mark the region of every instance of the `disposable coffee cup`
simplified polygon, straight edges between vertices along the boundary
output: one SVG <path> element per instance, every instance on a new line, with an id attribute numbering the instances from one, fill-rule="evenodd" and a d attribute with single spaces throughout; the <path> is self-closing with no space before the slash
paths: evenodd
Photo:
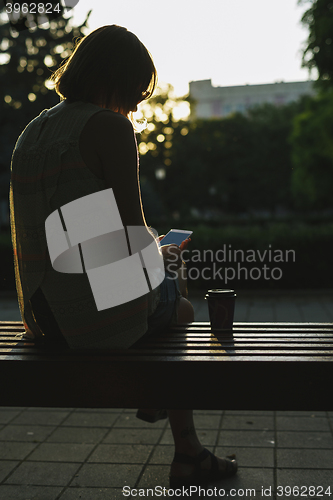
<path id="1" fill-rule="evenodd" d="M 231 331 L 233 327 L 234 311 L 236 294 L 234 290 L 224 289 L 213 289 L 208 291 L 205 297 L 208 303 L 209 314 L 210 318 L 211 328 L 212 330 L 223 331 Z"/>

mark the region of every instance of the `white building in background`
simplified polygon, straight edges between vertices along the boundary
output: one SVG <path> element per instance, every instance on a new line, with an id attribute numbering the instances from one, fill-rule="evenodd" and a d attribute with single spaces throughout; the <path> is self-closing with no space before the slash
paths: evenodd
<path id="1" fill-rule="evenodd" d="M 289 82 L 278 82 L 270 84 L 246 85 L 241 86 L 219 87 L 213 87 L 210 79 L 209 80 L 193 81 L 189 83 L 190 91 L 190 96 L 197 101 L 191 108 L 191 118 L 202 118 L 204 119 L 225 117 L 235 112 L 243 113 L 251 107 L 265 103 L 270 103 L 279 106 L 295 101 L 302 95 L 313 95 L 316 93 L 313 87 L 313 81 Z"/>

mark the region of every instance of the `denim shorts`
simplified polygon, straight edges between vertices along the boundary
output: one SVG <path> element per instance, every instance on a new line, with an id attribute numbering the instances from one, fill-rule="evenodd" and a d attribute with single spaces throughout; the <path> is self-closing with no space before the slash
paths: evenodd
<path id="1" fill-rule="evenodd" d="M 148 330 L 145 335 L 146 336 L 167 328 L 177 323 L 178 317 L 178 309 L 181 296 L 178 279 L 173 277 L 172 274 L 167 271 L 166 270 L 164 279 L 160 286 L 160 300 L 154 313 L 148 317 Z"/>

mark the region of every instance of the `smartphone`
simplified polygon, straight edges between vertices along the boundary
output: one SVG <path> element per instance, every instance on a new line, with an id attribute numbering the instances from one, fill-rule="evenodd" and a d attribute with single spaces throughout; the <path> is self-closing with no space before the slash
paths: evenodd
<path id="1" fill-rule="evenodd" d="M 187 230 L 171 229 L 164 237 L 160 242 L 161 246 L 169 244 L 175 244 L 179 246 L 180 246 L 182 242 L 188 238 L 194 232 Z"/>

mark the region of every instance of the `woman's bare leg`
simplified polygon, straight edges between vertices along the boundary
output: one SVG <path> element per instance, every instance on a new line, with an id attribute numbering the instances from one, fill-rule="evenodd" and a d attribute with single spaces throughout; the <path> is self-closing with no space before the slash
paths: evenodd
<path id="1" fill-rule="evenodd" d="M 180 453 L 194 457 L 198 456 L 204 448 L 200 442 L 196 432 L 193 416 L 193 410 L 168 410 L 168 415 L 174 441 L 176 453 Z M 188 300 L 186 264 L 183 262 L 182 266 L 178 271 L 178 278 L 180 289 L 182 295 L 179 306 L 178 313 L 178 323 L 188 323 L 194 321 L 194 310 L 192 305 Z M 185 476 L 193 473 L 193 465 L 189 464 L 171 463 L 171 476 Z M 207 457 L 201 464 L 202 469 L 211 469 L 211 458 Z M 218 458 L 219 470 L 224 471 L 226 467 L 226 463 L 224 459 Z"/>
<path id="2" fill-rule="evenodd" d="M 194 457 L 198 455 L 204 448 L 198 438 L 195 428 L 193 417 L 193 410 L 168 410 L 168 415 L 174 441 L 175 447 L 175 452 L 180 453 Z M 194 312 L 192 304 L 183 296 L 181 296 L 178 312 L 178 323 L 186 323 L 194 321 Z M 191 475 L 193 471 L 193 465 L 189 464 L 171 463 L 171 476 L 182 476 Z M 180 283 L 180 291 L 186 293 L 187 298 L 187 281 L 182 273 Z M 207 457 L 201 464 L 202 469 L 210 469 L 211 465 L 211 458 Z M 225 470 L 226 464 L 224 459 L 218 458 L 219 469 L 222 471 Z M 159 410 L 145 409 L 144 412 L 153 415 Z"/>
<path id="3" fill-rule="evenodd" d="M 187 298 L 187 284 L 186 265 L 183 261 L 182 267 L 178 271 L 178 276 L 180 291 L 183 295 L 180 299 L 178 311 L 178 323 L 189 323 L 194 321 L 194 310 L 192 304 L 185 298 L 184 293 Z M 144 413 L 153 417 L 154 417 L 159 410 L 155 409 L 139 409 Z M 193 422 L 193 416 L 192 419 Z"/>
<path id="4" fill-rule="evenodd" d="M 194 457 L 198 456 L 204 448 L 198 438 L 195 428 L 193 417 L 193 410 L 168 410 L 168 414 L 173 437 L 175 446 L 175 452 L 180 453 Z M 191 464 L 186 464 L 174 462 L 171 465 L 171 476 L 188 476 L 192 474 L 194 466 Z M 201 469 L 211 469 L 211 457 L 208 456 L 201 464 Z M 225 460 L 217 457 L 220 472 L 226 470 L 226 464 Z"/>
<path id="5" fill-rule="evenodd" d="M 175 451 L 178 452 L 196 456 L 203 448 L 197 436 L 194 424 L 193 415 L 193 410 L 168 410 L 169 420 L 175 445 Z"/>
<path id="6" fill-rule="evenodd" d="M 181 296 L 178 311 L 178 324 L 186 323 L 190 323 L 194 321 L 194 310 L 192 304 L 188 300 Z"/>

